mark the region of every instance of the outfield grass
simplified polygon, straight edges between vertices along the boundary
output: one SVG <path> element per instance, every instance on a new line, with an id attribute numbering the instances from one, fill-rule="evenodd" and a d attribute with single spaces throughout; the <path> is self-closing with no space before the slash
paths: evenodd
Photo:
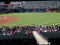
<path id="1" fill-rule="evenodd" d="M 0 14 L 0 16 L 15 16 L 19 18 L 19 20 L 15 22 L 7 24 L 5 24 L 5 26 L 9 26 L 18 25 L 39 25 L 37 26 L 42 25 L 53 25 L 51 24 L 56 25 L 60 25 L 60 13 L 10 13 L 6 14 Z M 1 27 L 3 25 L 1 24 L 0 24 Z"/>

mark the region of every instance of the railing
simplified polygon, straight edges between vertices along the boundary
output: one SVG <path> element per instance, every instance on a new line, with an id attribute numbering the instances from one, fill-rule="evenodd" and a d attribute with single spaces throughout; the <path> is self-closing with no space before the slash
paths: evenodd
<path id="1" fill-rule="evenodd" d="M 43 45 L 47 44 L 45 45 L 51 44 L 40 35 L 35 31 L 33 31 L 33 34 L 36 40 L 39 45 L 43 44 Z"/>

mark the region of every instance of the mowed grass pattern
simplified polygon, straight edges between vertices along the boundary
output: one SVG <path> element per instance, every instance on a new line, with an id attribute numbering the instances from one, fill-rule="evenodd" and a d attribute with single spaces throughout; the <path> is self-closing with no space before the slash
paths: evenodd
<path id="1" fill-rule="evenodd" d="M 20 25 L 39 25 L 37 26 L 42 25 L 53 25 L 51 24 L 56 25 L 60 25 L 60 13 L 10 13 L 6 14 L 0 14 L 0 16 L 13 16 L 19 18 L 19 20 L 15 22 L 7 24 L 5 24 L 5 26 L 9 26 Z M 1 24 L 0 24 L 1 27 L 3 25 Z"/>

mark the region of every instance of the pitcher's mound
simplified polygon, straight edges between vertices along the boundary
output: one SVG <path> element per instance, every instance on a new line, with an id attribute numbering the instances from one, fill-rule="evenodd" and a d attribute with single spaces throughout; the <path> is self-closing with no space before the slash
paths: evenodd
<path id="1" fill-rule="evenodd" d="M 0 24 L 6 24 L 14 22 L 18 20 L 18 18 L 17 17 L 7 16 L 0 16 Z"/>

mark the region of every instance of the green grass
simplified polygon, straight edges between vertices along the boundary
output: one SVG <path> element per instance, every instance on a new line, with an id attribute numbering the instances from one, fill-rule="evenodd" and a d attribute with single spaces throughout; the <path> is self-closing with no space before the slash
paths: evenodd
<path id="1" fill-rule="evenodd" d="M 15 22 L 7 24 L 5 24 L 5 26 L 9 26 L 18 25 L 39 25 L 37 26 L 42 25 L 53 25 L 51 24 L 56 25 L 60 25 L 60 13 L 10 13 L 6 14 L 0 14 L 0 16 L 15 16 L 19 18 L 19 20 Z M 1 27 L 3 25 L 1 24 L 0 24 Z"/>

